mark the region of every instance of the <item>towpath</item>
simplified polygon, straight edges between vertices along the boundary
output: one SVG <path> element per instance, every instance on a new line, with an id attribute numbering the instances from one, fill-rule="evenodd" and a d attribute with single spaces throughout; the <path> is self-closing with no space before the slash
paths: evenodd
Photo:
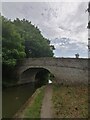
<path id="1" fill-rule="evenodd" d="M 50 84 L 46 86 L 44 98 L 42 103 L 41 114 L 41 118 L 53 118 L 52 114 L 53 116 L 52 107 L 52 84 Z"/>

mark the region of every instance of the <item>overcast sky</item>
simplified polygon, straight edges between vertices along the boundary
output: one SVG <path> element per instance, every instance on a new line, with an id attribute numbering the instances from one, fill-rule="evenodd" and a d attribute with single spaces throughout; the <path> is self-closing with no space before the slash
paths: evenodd
<path id="1" fill-rule="evenodd" d="M 18 18 L 23 19 L 23 18 L 27 19 L 37 26 L 40 30 L 44 37 L 48 38 L 55 47 L 56 50 L 54 52 L 56 57 L 75 57 L 75 54 L 78 53 L 80 54 L 80 57 L 87 57 L 88 55 L 87 45 L 88 43 L 88 32 L 87 28 L 88 20 L 88 13 L 85 12 L 88 6 L 88 3 L 86 2 L 3 2 L 2 5 L 2 14 L 6 17 L 12 19 Z"/>

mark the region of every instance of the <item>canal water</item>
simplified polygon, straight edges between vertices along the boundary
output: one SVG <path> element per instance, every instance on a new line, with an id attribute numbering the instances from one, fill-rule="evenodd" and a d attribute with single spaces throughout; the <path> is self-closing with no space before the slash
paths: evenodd
<path id="1" fill-rule="evenodd" d="M 30 99 L 30 96 L 34 93 L 36 89 L 33 83 L 31 83 L 29 84 L 23 85 L 15 87 L 5 88 L 2 92 L 2 117 L 5 118 L 12 118 L 13 116 L 20 108 L 28 99 L 29 97 Z"/>

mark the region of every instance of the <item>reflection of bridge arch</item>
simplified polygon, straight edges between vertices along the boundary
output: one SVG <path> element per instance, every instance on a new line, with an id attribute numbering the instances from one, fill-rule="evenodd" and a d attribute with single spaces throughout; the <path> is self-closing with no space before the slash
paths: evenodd
<path id="1" fill-rule="evenodd" d="M 90 59 L 86 59 L 78 58 L 80 59 L 72 58 L 31 58 L 27 59 L 23 60 L 23 61 L 19 67 L 18 70 L 19 79 L 18 83 L 25 83 L 23 82 L 27 83 L 31 81 L 30 80 L 31 78 L 31 80 L 35 80 L 35 76 L 37 72 L 41 69 L 45 69 L 47 70 L 54 75 L 54 78 L 55 82 L 59 83 L 70 84 L 77 84 L 75 83 L 82 84 L 88 84 L 88 68 L 89 70 L 88 61 Z M 29 78 L 28 80 L 28 75 L 29 77 L 30 79 Z"/>

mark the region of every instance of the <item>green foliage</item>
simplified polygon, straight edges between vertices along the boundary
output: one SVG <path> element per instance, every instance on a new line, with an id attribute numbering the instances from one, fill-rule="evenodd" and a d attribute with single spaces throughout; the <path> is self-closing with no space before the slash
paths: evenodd
<path id="1" fill-rule="evenodd" d="M 31 24 L 32 23 L 24 19 L 20 21 L 18 18 L 15 20 L 14 19 L 14 24 L 18 27 L 19 33 L 20 33 L 22 38 L 24 39 L 25 43 L 25 47 L 26 57 L 52 57 L 53 55 L 53 50 L 50 49 L 50 41 L 42 36 L 41 32 L 38 28 Z"/>
<path id="2" fill-rule="evenodd" d="M 18 32 L 17 28 L 11 21 L 6 19 L 7 18 L 2 17 L 2 52 L 3 64 L 10 66 L 15 66 L 16 64 L 17 59 L 24 58 L 26 54 L 25 53 L 25 47 L 23 43 L 24 43 L 24 42 L 19 33 Z"/>
<path id="3" fill-rule="evenodd" d="M 41 32 L 38 28 L 33 25 L 28 20 L 22 19 L 24 20 L 19 20 L 17 17 L 17 19 L 13 21 L 9 20 L 8 19 L 4 17 L 0 17 L 0 21 L 2 18 L 2 48 L 3 46 L 2 52 L 3 64 L 9 66 L 15 66 L 17 62 L 18 59 L 21 59 L 27 57 L 27 58 L 30 57 L 53 57 L 53 51 L 54 47 L 52 46 L 51 45 L 52 49 L 50 47 L 50 41 L 42 36 Z"/>
<path id="4" fill-rule="evenodd" d="M 33 102 L 30 106 L 29 104 L 25 111 L 24 113 L 24 117 L 27 118 L 40 118 L 41 110 L 42 102 L 44 95 L 45 90 L 45 86 L 42 87 L 38 89 L 37 88 L 36 94 L 33 100 Z"/>
<path id="5" fill-rule="evenodd" d="M 36 87 L 42 87 L 40 86 L 44 85 L 48 84 L 49 76 L 50 72 L 49 74 L 49 71 L 45 70 L 40 70 L 42 71 L 37 72 L 35 79 L 36 79 L 36 85 L 35 83 Z"/>

